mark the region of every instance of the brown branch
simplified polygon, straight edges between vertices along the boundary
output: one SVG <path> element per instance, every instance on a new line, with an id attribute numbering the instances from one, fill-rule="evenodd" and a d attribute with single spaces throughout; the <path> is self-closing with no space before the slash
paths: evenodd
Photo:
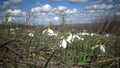
<path id="1" fill-rule="evenodd" d="M 45 64 L 43 68 L 46 68 L 51 59 L 55 53 L 55 51 L 54 51 L 51 56 L 50 56 L 48 60 Z"/>
<path id="2" fill-rule="evenodd" d="M 106 24 L 105 28 L 104 28 L 102 33 L 104 33 L 109 26 L 110 26 L 112 19 Z"/>
<path id="3" fill-rule="evenodd" d="M 11 43 L 15 41 L 13 40 L 9 40 L 11 41 L 8 41 L 0 45 L 0 48 L 2 48 Z"/>
<path id="4" fill-rule="evenodd" d="M 9 44 L 15 41 L 13 40 L 9 40 L 11 41 L 8 41 L 4 43 L 1 45 L 0 44 L 0 48 L 4 48 L 3 47 L 7 49 L 8 50 L 10 50 L 21 58 L 23 58 L 25 57 L 13 49 L 7 46 Z"/>

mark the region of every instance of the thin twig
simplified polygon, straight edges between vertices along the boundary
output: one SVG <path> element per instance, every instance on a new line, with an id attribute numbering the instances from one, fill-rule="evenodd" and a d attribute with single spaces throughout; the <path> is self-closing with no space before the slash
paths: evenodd
<path id="1" fill-rule="evenodd" d="M 116 58 L 112 58 L 104 60 L 101 61 L 101 60 L 97 62 L 99 64 L 112 61 L 116 61 L 120 60 L 120 57 Z"/>
<path id="2" fill-rule="evenodd" d="M 45 64 L 43 68 L 46 68 L 51 59 L 55 53 L 55 51 L 54 51 L 51 56 L 50 56 L 48 60 Z"/>

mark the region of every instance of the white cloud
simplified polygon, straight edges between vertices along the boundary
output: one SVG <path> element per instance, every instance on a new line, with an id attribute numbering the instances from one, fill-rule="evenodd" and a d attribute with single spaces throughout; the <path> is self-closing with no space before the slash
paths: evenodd
<path id="1" fill-rule="evenodd" d="M 8 1 L 3 1 L 2 5 L 0 5 L 0 9 L 5 9 L 10 7 L 12 3 L 13 4 L 18 3 L 25 1 L 26 0 L 6 0 Z"/>
<path id="2" fill-rule="evenodd" d="M 55 8 L 54 7 L 52 11 L 54 12 L 52 13 L 59 14 L 65 14 L 65 12 L 67 9 L 67 7 L 63 6 L 59 6 Z"/>
<path id="3" fill-rule="evenodd" d="M 59 21 L 61 19 L 57 16 L 53 18 L 55 21 Z"/>
<path id="4" fill-rule="evenodd" d="M 4 1 L 3 4 L 5 5 L 9 5 L 11 3 L 8 1 Z"/>
<path id="5" fill-rule="evenodd" d="M 58 6 L 58 7 L 53 9 L 53 13 L 56 14 L 74 14 L 78 12 L 78 10 L 74 8 L 74 9 L 71 10 L 64 6 Z"/>
<path id="6" fill-rule="evenodd" d="M 10 6 L 10 2 L 8 1 L 3 1 L 3 3 L 4 4 L 0 5 L 0 9 L 5 9 L 9 7 Z"/>
<path id="7" fill-rule="evenodd" d="M 46 14 L 44 13 L 38 12 L 40 13 L 33 13 L 33 16 L 44 16 Z"/>
<path id="8" fill-rule="evenodd" d="M 41 11 L 41 7 L 34 7 L 36 8 L 32 8 L 31 11 L 32 12 L 40 12 Z"/>
<path id="9" fill-rule="evenodd" d="M 54 13 L 53 12 L 49 12 L 48 15 L 54 15 Z"/>
<path id="10" fill-rule="evenodd" d="M 74 9 L 70 11 L 70 15 L 71 14 L 77 13 L 77 9 Z"/>
<path id="11" fill-rule="evenodd" d="M 113 7 L 113 5 L 111 4 L 96 4 L 94 5 L 86 6 L 85 9 L 112 9 Z"/>
<path id="12" fill-rule="evenodd" d="M 31 9 L 31 12 L 49 12 L 53 9 L 52 8 L 49 4 L 46 4 L 40 7 L 36 7 Z"/>
<path id="13" fill-rule="evenodd" d="M 73 10 L 68 9 L 64 12 L 67 14 L 74 14 L 78 12 L 78 10 L 77 9 L 73 9 Z"/>
<path id="14" fill-rule="evenodd" d="M 61 12 L 66 10 L 68 8 L 64 6 L 59 6 L 58 5 L 57 10 Z"/>
<path id="15" fill-rule="evenodd" d="M 96 10 L 96 12 L 100 12 L 98 13 L 102 12 L 102 13 L 106 11 L 104 10 Z"/>
<path id="16" fill-rule="evenodd" d="M 88 0 L 67 0 L 71 3 L 77 3 L 84 2 L 88 2 Z"/>
<path id="17" fill-rule="evenodd" d="M 9 0 L 9 2 L 14 3 L 19 3 L 25 1 L 23 0 Z"/>
<path id="18" fill-rule="evenodd" d="M 9 9 L 8 12 L 13 13 L 11 14 L 16 15 L 22 12 L 20 11 L 22 10 L 13 10 Z"/>
<path id="19" fill-rule="evenodd" d="M 47 12 L 49 16 L 50 15 L 61 14 L 74 14 L 78 12 L 78 10 L 77 9 L 73 9 L 71 10 L 64 6 L 59 6 L 55 8 L 53 8 L 48 4 L 46 4 L 40 7 L 36 7 L 31 9 L 31 12 L 34 13 L 38 13 Z"/>
<path id="20" fill-rule="evenodd" d="M 104 1 L 102 0 L 98 0 L 94 2 L 89 3 L 91 4 L 90 5 L 100 4 Z"/>
<path id="21" fill-rule="evenodd" d="M 26 12 L 22 12 L 21 10 L 17 9 L 16 10 L 8 9 L 6 13 L 10 12 L 13 16 L 25 16 L 26 14 Z"/>
<path id="22" fill-rule="evenodd" d="M 46 4 L 41 7 L 41 11 L 46 12 L 48 12 L 52 10 L 52 7 L 48 4 Z"/>
<path id="23" fill-rule="evenodd" d="M 88 10 L 85 12 L 92 13 L 102 13 L 106 11 L 104 10 Z"/>
<path id="24" fill-rule="evenodd" d="M 88 13 L 94 13 L 96 11 L 94 10 L 87 10 Z"/>

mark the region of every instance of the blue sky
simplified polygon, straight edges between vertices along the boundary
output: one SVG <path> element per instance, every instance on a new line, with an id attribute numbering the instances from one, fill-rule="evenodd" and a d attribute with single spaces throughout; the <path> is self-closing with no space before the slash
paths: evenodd
<path id="1" fill-rule="evenodd" d="M 69 8 L 70 9 L 76 8 L 83 9 L 84 9 L 84 7 L 92 3 L 94 3 L 100 0 L 86 0 L 86 2 L 70 3 L 69 0 L 57 0 L 59 1 L 55 0 L 53 0 L 57 2 L 52 2 L 52 0 L 51 1 L 49 0 L 26 0 L 22 2 L 20 3 L 14 4 L 12 5 L 17 6 L 24 9 L 25 10 L 29 10 L 34 7 L 39 6 L 35 3 L 39 3 L 40 5 L 49 4 L 53 7 L 61 6 L 65 6 Z M 104 0 L 100 3 L 106 3 L 115 4 L 120 3 L 116 1 L 118 0 L 112 0 L 112 2 L 109 2 L 109 0 Z M 3 1 L 5 0 L 1 0 Z"/>
<path id="2" fill-rule="evenodd" d="M 0 20 L 0 24 L 2 22 L 1 20 L 3 20 L 2 18 L 7 14 L 5 13 L 11 12 L 13 17 L 15 17 L 16 21 L 12 21 L 12 22 L 21 21 L 26 21 L 27 17 L 29 16 L 26 16 L 30 14 L 30 19 L 28 23 L 37 24 L 47 24 L 51 23 L 56 24 L 60 24 L 62 19 L 61 16 L 66 16 L 65 21 L 67 21 L 65 22 L 69 24 L 82 23 L 91 23 L 93 19 L 94 20 L 101 15 L 108 14 L 115 14 L 120 15 L 120 10 L 117 8 L 120 8 L 120 0 L 0 0 L 0 18 L 1 16 Z M 22 17 L 19 17 L 20 16 Z"/>

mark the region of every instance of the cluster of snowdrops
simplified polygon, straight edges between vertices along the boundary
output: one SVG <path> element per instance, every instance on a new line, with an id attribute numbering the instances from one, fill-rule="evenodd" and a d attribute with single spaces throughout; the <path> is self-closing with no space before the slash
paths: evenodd
<path id="1" fill-rule="evenodd" d="M 104 54 L 106 52 L 105 47 L 106 49 L 104 42 L 103 44 L 103 39 L 101 39 L 101 35 L 94 33 L 89 33 L 85 30 L 82 31 L 84 32 L 76 33 L 75 33 L 73 29 L 69 32 L 66 34 L 67 33 L 60 34 L 53 32 L 55 31 L 51 29 L 50 26 L 48 26 L 42 31 L 41 35 L 42 33 L 42 36 L 45 36 L 39 39 L 42 39 L 46 37 L 49 38 L 54 38 L 52 37 L 56 38 L 60 38 L 56 41 L 58 41 L 57 45 L 56 43 L 46 42 L 43 43 L 53 44 L 56 45 L 52 47 L 55 48 L 53 47 L 59 47 L 60 50 L 61 48 L 63 53 L 60 54 L 62 54 L 61 58 L 62 58 L 64 63 L 68 63 L 69 60 L 73 60 L 74 57 L 77 57 L 78 58 L 80 63 L 83 64 L 88 63 L 86 62 L 90 59 L 89 58 L 88 56 L 92 56 L 90 55 L 94 54 L 95 51 L 98 50 Z M 90 38 L 95 37 L 96 36 L 98 36 L 98 38 L 96 42 L 92 47 L 88 46 L 91 44 L 87 42 L 91 39 Z M 29 39 L 32 40 L 32 39 L 35 35 L 35 33 L 29 32 L 28 36 L 32 38 Z M 30 51 L 29 53 L 31 46 L 31 41 L 29 45 L 26 46 L 28 46 L 27 49 L 26 48 L 28 54 L 30 54 Z M 15 34 L 14 31 L 14 29 L 10 29 L 11 33 L 14 34 Z M 103 36 L 108 37 L 111 35 L 107 34 Z M 39 52 L 40 45 L 39 47 L 40 43 L 37 48 Z M 56 39 L 52 40 L 52 42 L 57 40 L 54 40 Z M 53 49 L 53 51 L 57 51 L 54 49 Z M 49 41 L 50 41 L 50 39 L 46 40 Z M 87 37 L 91 37 L 89 38 Z M 39 42 L 41 42 L 40 40 Z"/>

